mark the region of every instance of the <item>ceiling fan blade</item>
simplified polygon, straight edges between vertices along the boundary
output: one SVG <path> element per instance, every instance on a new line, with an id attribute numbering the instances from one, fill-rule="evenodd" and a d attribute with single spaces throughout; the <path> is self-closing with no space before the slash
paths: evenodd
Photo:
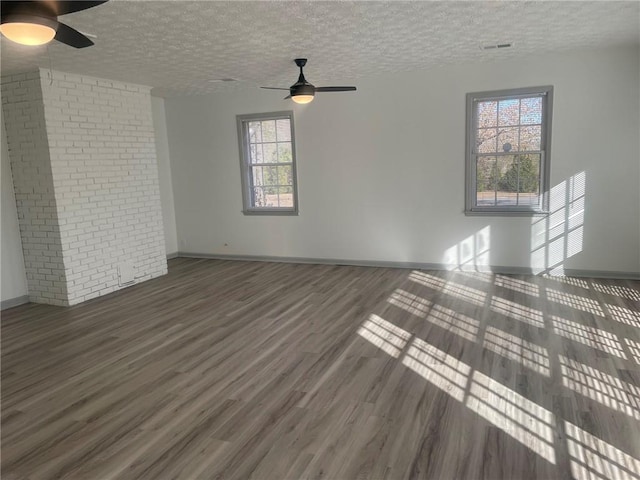
<path id="1" fill-rule="evenodd" d="M 94 42 L 84 35 L 76 30 L 62 23 L 58 22 L 59 24 L 54 38 L 58 41 L 76 48 L 83 48 L 88 47 L 95 44 Z"/>
<path id="2" fill-rule="evenodd" d="M 12 16 L 15 13 L 29 13 L 29 8 L 32 8 L 28 3 L 21 1 L 1 1 L 1 11 L 2 17 Z"/>
<path id="3" fill-rule="evenodd" d="M 261 87 L 259 88 L 265 89 L 280 90 L 284 90 L 288 91 L 291 89 L 287 88 L 273 87 Z"/>
<path id="4" fill-rule="evenodd" d="M 289 96 L 284 97 L 284 100 L 290 99 L 291 97 L 291 95 L 287 95 Z"/>
<path id="5" fill-rule="evenodd" d="M 51 4 L 55 10 L 57 15 L 63 15 L 80 11 L 88 9 L 99 5 L 107 2 L 109 0 L 101 0 L 89 1 L 81 0 L 77 1 L 69 0 L 60 0 L 58 1 L 48 1 L 45 3 Z"/>
<path id="6" fill-rule="evenodd" d="M 317 92 L 331 92 L 350 91 L 355 91 L 357 87 L 353 86 L 330 86 L 328 87 L 316 87 L 315 90 Z"/>

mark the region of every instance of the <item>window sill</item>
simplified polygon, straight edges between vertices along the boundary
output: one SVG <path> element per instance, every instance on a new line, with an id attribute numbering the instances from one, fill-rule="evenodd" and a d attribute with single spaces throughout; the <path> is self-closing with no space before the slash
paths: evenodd
<path id="1" fill-rule="evenodd" d="M 548 216 L 550 212 L 546 211 L 536 210 L 535 211 L 531 210 L 465 210 L 464 213 L 467 216 L 502 216 L 507 217 L 512 216 L 529 217 L 533 217 L 540 216 L 538 217 Z"/>
<path id="2" fill-rule="evenodd" d="M 252 209 L 250 210 L 243 210 L 243 214 L 247 216 L 298 216 L 298 209 Z"/>

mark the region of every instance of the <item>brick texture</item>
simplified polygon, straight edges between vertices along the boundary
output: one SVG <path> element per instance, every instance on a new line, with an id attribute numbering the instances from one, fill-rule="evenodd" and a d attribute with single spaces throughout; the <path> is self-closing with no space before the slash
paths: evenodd
<path id="1" fill-rule="evenodd" d="M 45 70 L 33 73 L 2 78 L 3 104 L 29 288 L 30 297 L 34 302 L 72 305 L 119 289 L 118 267 L 122 262 L 135 266 L 135 281 L 139 282 L 167 273 L 167 268 L 149 87 Z"/>
<path id="2" fill-rule="evenodd" d="M 57 211 L 48 141 L 45 125 L 44 106 L 39 71 L 2 78 L 2 103 L 6 128 L 7 142 L 14 184 L 17 211 L 30 299 L 32 302 L 60 305 L 68 305 L 68 293 L 63 260 L 60 230 L 57 218 Z"/>

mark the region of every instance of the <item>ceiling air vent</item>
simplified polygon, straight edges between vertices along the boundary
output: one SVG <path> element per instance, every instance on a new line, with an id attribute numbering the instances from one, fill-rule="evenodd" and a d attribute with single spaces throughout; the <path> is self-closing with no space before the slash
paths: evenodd
<path id="1" fill-rule="evenodd" d="M 479 46 L 481 50 L 486 50 L 499 49 L 508 48 L 512 47 L 513 43 L 502 43 L 498 44 L 492 44 Z"/>

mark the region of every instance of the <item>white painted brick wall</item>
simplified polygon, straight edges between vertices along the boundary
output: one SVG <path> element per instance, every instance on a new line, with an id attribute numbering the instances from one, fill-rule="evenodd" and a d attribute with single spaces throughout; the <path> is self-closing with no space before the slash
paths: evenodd
<path id="1" fill-rule="evenodd" d="M 45 128 L 45 118 L 39 71 L 2 78 L 2 102 L 11 167 L 12 171 L 20 231 L 30 298 L 32 302 L 59 305 L 68 305 L 68 300 L 60 231 L 57 219 L 57 211 L 52 172 L 50 161 L 48 141 Z"/>
<path id="2" fill-rule="evenodd" d="M 136 282 L 147 280 L 167 272 L 150 93 L 147 87 L 59 72 L 42 70 L 39 74 L 40 107 L 44 113 L 34 124 L 47 133 L 42 139 L 50 164 L 49 188 L 54 194 L 53 208 L 45 212 L 29 210 L 31 216 L 42 212 L 43 221 L 54 215 L 64 267 L 62 271 L 66 301 L 71 305 L 118 290 L 118 264 L 131 261 L 136 267 Z M 18 109 L 11 119 L 4 117 L 7 124 L 16 119 L 25 122 L 34 121 Z M 27 93 L 13 91 L 11 96 L 20 98 Z M 24 238 L 38 238 L 37 246 L 43 243 L 39 234 Z M 59 288 L 52 280 L 51 288 Z"/>

